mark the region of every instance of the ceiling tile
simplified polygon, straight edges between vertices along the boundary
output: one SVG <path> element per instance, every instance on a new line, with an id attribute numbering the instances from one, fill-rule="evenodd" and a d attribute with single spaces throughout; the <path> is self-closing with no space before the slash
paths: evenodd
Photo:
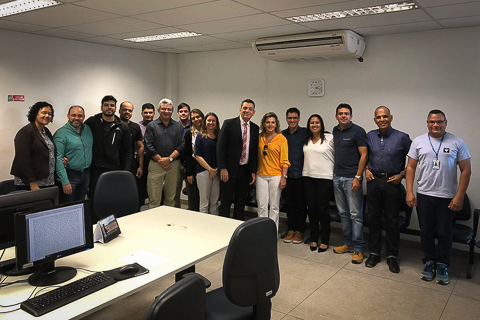
<path id="1" fill-rule="evenodd" d="M 453 0 L 455 1 L 449 0 L 416 0 L 416 3 L 424 7 L 430 7 L 447 5 L 451 5 L 453 1 L 456 4 L 471 2 L 478 1 L 480 0 Z"/>
<path id="2" fill-rule="evenodd" d="M 439 29 L 443 28 L 437 23 L 432 21 L 427 21 L 423 22 L 418 22 L 405 24 L 393 25 L 379 26 L 375 27 L 355 28 L 354 31 L 359 34 L 365 37 L 368 36 L 380 35 L 413 32 L 425 31 Z"/>
<path id="3" fill-rule="evenodd" d="M 288 10 L 276 11 L 271 14 L 281 17 L 285 17 L 298 16 L 302 15 L 323 13 L 328 12 L 366 7 L 377 5 L 379 4 L 379 0 L 357 0 L 355 1 L 344 1 L 337 3 L 331 3 L 334 1 L 328 1 L 328 4 L 320 5 L 316 2 L 316 6 L 311 7 Z M 395 2 L 393 1 L 384 0 L 387 2 Z"/>
<path id="4" fill-rule="evenodd" d="M 92 22 L 120 17 L 117 15 L 76 6 L 69 4 L 64 4 L 28 12 L 8 17 L 8 20 L 17 21 L 52 27 L 59 27 Z"/>
<path id="5" fill-rule="evenodd" d="M 293 24 L 291 25 L 279 26 L 275 27 L 263 28 L 241 31 L 236 32 L 224 33 L 215 34 L 214 36 L 218 38 L 235 41 L 244 41 L 246 40 L 253 41 L 259 38 L 276 36 L 294 34 L 301 33 L 305 33 L 315 31 L 309 28 L 303 26 L 299 24 Z"/>
<path id="6" fill-rule="evenodd" d="M 271 11 L 292 9 L 305 7 L 316 6 L 324 4 L 332 3 L 337 2 L 345 2 L 345 0 L 293 0 L 295 1 L 289 0 L 274 0 L 276 1 L 268 0 L 236 0 L 237 2 L 245 4 L 264 11 Z"/>
<path id="7" fill-rule="evenodd" d="M 126 17 L 111 19 L 107 20 L 99 21 L 91 23 L 72 26 L 62 28 L 64 29 L 73 31 L 89 33 L 97 35 L 105 35 L 123 33 L 139 31 L 144 30 L 153 29 L 162 27 L 161 25 L 145 21 L 130 18 Z"/>
<path id="8" fill-rule="evenodd" d="M 276 17 L 269 14 L 258 14 L 249 16 L 202 23 L 180 26 L 183 28 L 190 31 L 205 34 L 215 34 L 220 30 L 224 32 L 229 32 L 253 29 L 276 26 L 294 24 L 287 20 Z"/>
<path id="9" fill-rule="evenodd" d="M 443 19 L 463 17 L 476 16 L 480 16 L 480 2 L 473 2 L 471 3 L 467 3 L 463 4 L 434 7 L 425 9 L 428 13 L 432 15 L 436 19 Z"/>
<path id="10" fill-rule="evenodd" d="M 216 43 L 229 42 L 229 41 L 223 39 L 219 39 L 207 36 L 195 36 L 197 37 L 181 38 L 164 40 L 152 41 L 148 42 L 150 45 L 174 48 L 184 47 L 189 46 L 193 46 L 205 44 L 212 44 Z"/>
<path id="11" fill-rule="evenodd" d="M 114 38 L 121 39 L 139 37 L 158 35 L 171 33 L 175 33 L 185 31 L 183 30 L 178 28 L 170 27 L 164 27 L 166 28 L 161 28 L 145 30 L 133 32 L 121 33 L 109 35 L 109 37 Z"/>
<path id="12" fill-rule="evenodd" d="M 221 50 L 232 49 L 245 48 L 250 47 L 250 45 L 236 42 L 231 42 L 229 43 L 213 44 L 207 45 L 193 46 L 185 47 L 185 49 L 187 49 L 191 51 L 206 51 Z"/>
<path id="13" fill-rule="evenodd" d="M 94 35 L 85 33 L 77 32 L 55 28 L 51 29 L 49 29 L 33 32 L 35 34 L 54 37 L 62 38 L 67 39 L 80 39 L 92 37 Z"/>
<path id="14" fill-rule="evenodd" d="M 423 21 L 429 21 L 432 19 L 421 10 L 406 11 L 408 12 L 380 14 L 340 19 L 327 20 L 304 23 L 308 27 L 316 29 L 320 31 L 324 30 L 347 29 L 353 29 L 365 27 L 384 26 L 394 24 L 404 24 Z"/>
<path id="15" fill-rule="evenodd" d="M 260 11 L 251 8 L 237 3 L 226 0 L 218 1 L 168 10 L 149 13 L 135 16 L 137 18 L 170 26 L 175 26 L 210 21 L 231 18 L 238 16 L 244 16 L 259 13 Z"/>
<path id="16" fill-rule="evenodd" d="M 437 20 L 440 24 L 446 28 L 466 27 L 473 26 L 479 26 L 480 24 L 480 16 L 474 16 L 470 17 L 457 18 L 449 19 L 445 19 Z"/>
<path id="17" fill-rule="evenodd" d="M 29 32 L 47 29 L 47 27 L 24 23 L 21 23 L 7 20 L 3 19 L 0 19 L 0 29 L 2 29 L 21 32 Z"/>
<path id="18" fill-rule="evenodd" d="M 129 16 L 149 12 L 169 9 L 213 1 L 211 0 L 137 0 L 87 0 L 83 1 L 78 1 L 74 4 L 77 5 L 99 10 L 115 13 L 120 15 Z"/>

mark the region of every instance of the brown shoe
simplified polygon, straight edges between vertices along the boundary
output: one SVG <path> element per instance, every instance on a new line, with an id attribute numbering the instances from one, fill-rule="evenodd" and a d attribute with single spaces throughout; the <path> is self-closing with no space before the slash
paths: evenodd
<path id="1" fill-rule="evenodd" d="M 361 264 L 363 262 L 364 256 L 362 252 L 355 251 L 353 254 L 352 261 L 353 264 Z"/>
<path id="2" fill-rule="evenodd" d="M 333 252 L 339 254 L 347 253 L 352 252 L 353 252 L 353 246 L 348 246 L 344 244 L 344 245 L 336 247 L 333 248 Z"/>
<path id="3" fill-rule="evenodd" d="M 293 242 L 294 244 L 298 244 L 303 243 L 303 233 L 298 231 L 295 234 L 294 239 L 293 237 Z"/>
<path id="4" fill-rule="evenodd" d="M 286 243 L 291 243 L 294 238 L 296 233 L 294 232 L 296 231 L 290 230 L 289 230 L 287 234 L 283 240 Z"/>

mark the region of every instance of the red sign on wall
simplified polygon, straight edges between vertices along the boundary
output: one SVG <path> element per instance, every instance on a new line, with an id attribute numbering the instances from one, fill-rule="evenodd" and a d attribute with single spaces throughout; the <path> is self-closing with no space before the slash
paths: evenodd
<path id="1" fill-rule="evenodd" d="M 25 102 L 25 95 L 8 95 L 8 101 L 10 102 L 14 101 L 15 102 Z"/>

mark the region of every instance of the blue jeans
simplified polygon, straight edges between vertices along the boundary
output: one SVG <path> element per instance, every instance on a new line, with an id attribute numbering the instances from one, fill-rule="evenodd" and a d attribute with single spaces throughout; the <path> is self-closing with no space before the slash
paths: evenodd
<path id="1" fill-rule="evenodd" d="M 335 200 L 336 204 L 341 220 L 343 233 L 345 240 L 345 245 L 354 247 L 354 251 L 363 252 L 366 245 L 363 239 L 363 203 L 364 197 L 362 188 L 356 191 L 351 191 L 351 185 L 354 178 L 339 177 L 334 176 L 333 180 Z"/>
<path id="2" fill-rule="evenodd" d="M 67 203 L 85 199 L 87 192 L 87 187 L 89 186 L 90 178 L 90 168 L 83 170 L 83 172 L 69 169 L 66 169 L 67 175 L 69 180 L 72 187 L 72 193 L 68 195 L 63 193 L 63 189 L 61 189 L 60 196 L 60 203 Z"/>

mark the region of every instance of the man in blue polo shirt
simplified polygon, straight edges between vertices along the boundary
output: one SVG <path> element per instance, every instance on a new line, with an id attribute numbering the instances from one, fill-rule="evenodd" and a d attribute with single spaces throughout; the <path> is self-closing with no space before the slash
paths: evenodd
<path id="1" fill-rule="evenodd" d="M 406 154 L 408 153 L 411 143 L 409 135 L 395 129 L 391 125 L 393 118 L 388 107 L 380 106 L 374 111 L 374 121 L 379 128 L 367 133 L 367 142 L 369 161 L 365 173 L 367 184 L 367 209 L 366 218 L 369 228 L 369 243 L 370 255 L 365 263 L 366 267 L 373 268 L 381 261 L 380 255 L 382 244 L 382 214 L 385 218 L 386 226 L 386 252 L 388 269 L 394 273 L 399 273 L 400 269 L 397 260 L 400 239 L 399 216 L 401 204 L 404 200 L 402 195 L 401 182 L 405 175 Z"/>
<path id="2" fill-rule="evenodd" d="M 286 208 L 288 231 L 283 241 L 287 243 L 292 242 L 296 244 L 302 243 L 303 239 L 303 234 L 305 230 L 306 208 L 304 197 L 302 173 L 304 160 L 303 147 L 306 132 L 306 128 L 299 126 L 300 116 L 300 109 L 293 107 L 286 110 L 286 118 L 288 126 L 282 133 L 286 138 L 288 142 L 288 157 L 291 165 L 288 170 L 287 177 L 287 184 L 282 194 L 286 201 Z"/>
<path id="3" fill-rule="evenodd" d="M 407 191 L 406 200 L 410 207 L 416 207 L 421 231 L 421 244 L 425 257 L 425 265 L 420 278 L 428 282 L 435 278 L 437 283 L 444 285 L 449 284 L 448 267 L 450 262 L 453 234 L 453 221 L 455 217 L 455 212 L 462 209 L 465 194 L 469 184 L 471 173 L 471 157 L 466 143 L 460 138 L 446 131 L 447 121 L 445 114 L 440 110 L 435 109 L 430 111 L 427 118 L 428 133 L 416 137 L 412 143 L 408 155 L 408 162 L 406 170 L 406 187 Z M 413 189 L 417 164 L 419 168 L 417 196 L 413 193 Z M 461 173 L 459 181 L 457 183 L 457 165 Z M 434 244 L 436 233 L 438 234 L 438 245 Z"/>
<path id="4" fill-rule="evenodd" d="M 353 117 L 351 105 L 343 103 L 336 107 L 336 118 L 339 124 L 333 128 L 335 156 L 334 157 L 334 176 L 333 180 L 336 205 L 340 215 L 344 237 L 344 244 L 333 249 L 335 253 L 341 254 L 349 252 L 353 252 L 352 263 L 360 265 L 363 261 L 363 253 L 365 245 L 363 238 L 363 201 L 362 178 L 363 172 L 368 160 L 368 154 L 366 142 L 366 133 L 363 128 L 351 122 Z"/>

